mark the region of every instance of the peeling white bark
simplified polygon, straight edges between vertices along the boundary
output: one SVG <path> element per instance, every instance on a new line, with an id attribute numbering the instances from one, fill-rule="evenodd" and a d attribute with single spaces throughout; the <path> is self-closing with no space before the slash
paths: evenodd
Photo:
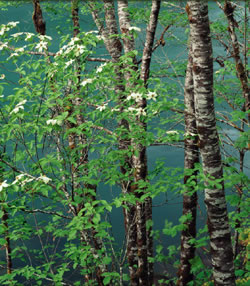
<path id="1" fill-rule="evenodd" d="M 202 160 L 203 170 L 205 175 L 208 179 L 205 183 L 205 201 L 207 209 L 208 222 L 208 226 L 210 237 L 211 254 L 214 280 L 214 285 L 235 285 L 235 278 L 233 262 L 233 255 L 230 229 L 228 219 L 224 189 L 222 164 L 214 111 L 213 86 L 213 72 L 212 49 L 208 15 L 208 6 L 206 1 L 188 1 L 190 27 L 192 35 L 192 46 L 194 54 L 193 61 L 194 91 L 197 129 L 199 138 L 199 144 Z M 217 188 L 212 180 L 221 179 L 221 188 Z"/>

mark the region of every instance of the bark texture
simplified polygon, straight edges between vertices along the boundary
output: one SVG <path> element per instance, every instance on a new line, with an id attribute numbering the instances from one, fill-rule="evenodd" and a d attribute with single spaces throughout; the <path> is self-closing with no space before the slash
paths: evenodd
<path id="1" fill-rule="evenodd" d="M 233 260 L 233 255 L 230 229 L 228 219 L 223 180 L 223 173 L 218 135 L 217 133 L 214 109 L 213 86 L 213 69 L 212 46 L 208 15 L 208 7 L 207 2 L 201 1 L 188 1 L 190 27 L 192 36 L 193 62 L 194 93 L 195 103 L 196 120 L 199 144 L 202 159 L 203 171 L 206 178 L 205 187 L 205 202 L 207 210 L 207 221 L 210 238 L 211 256 L 212 260 L 214 285 L 235 285 L 235 280 Z"/>
<path id="2" fill-rule="evenodd" d="M 146 123 L 138 116 L 131 123 L 123 118 L 119 124 L 123 131 L 121 138 L 118 143 L 120 150 L 134 150 L 133 154 L 139 154 L 131 157 L 125 155 L 124 162 L 120 169 L 123 174 L 129 173 L 131 177 L 129 181 L 122 183 L 122 190 L 124 194 L 128 193 L 134 195 L 137 199 L 136 206 L 125 202 L 124 215 L 127 244 L 127 256 L 129 265 L 130 277 L 130 285 L 134 286 L 141 285 L 145 286 L 153 284 L 153 264 L 148 262 L 148 257 L 153 257 L 153 241 L 151 235 L 151 229 L 146 230 L 146 221 L 152 219 L 152 202 L 150 198 L 143 202 L 139 201 L 145 190 L 139 188 L 138 182 L 147 180 L 147 166 L 146 147 L 143 142 L 143 135 L 146 129 Z M 99 12 L 95 7 L 94 2 L 90 3 L 93 18 L 96 24 L 100 34 L 104 37 L 104 42 L 113 62 L 118 63 L 122 53 L 122 47 L 125 54 L 135 50 L 135 44 L 133 34 L 130 30 L 130 23 L 127 0 L 118 0 L 117 2 L 119 23 L 122 36 L 123 46 L 118 37 L 114 36 L 118 34 L 117 24 L 115 14 L 114 1 L 110 0 L 103 0 L 104 5 L 105 20 L 99 16 Z M 146 39 L 143 54 L 140 77 L 143 81 L 145 86 L 149 75 L 149 71 L 155 33 L 160 6 L 160 1 L 152 1 L 152 7 L 151 14 L 147 30 Z M 120 112 L 124 112 L 124 104 L 126 100 L 126 90 L 138 87 L 138 82 L 131 82 L 131 74 L 139 69 L 135 56 L 131 55 L 132 59 L 132 65 L 124 63 L 117 67 L 116 74 L 118 83 L 115 89 L 119 98 Z M 131 132 L 133 134 L 135 126 L 140 128 L 140 138 L 135 140 L 130 140 Z M 144 99 L 133 105 L 138 108 L 146 109 L 146 101 Z M 125 78 L 126 84 L 123 83 Z"/>
<path id="3" fill-rule="evenodd" d="M 143 81 L 146 88 L 147 88 L 147 82 L 149 77 L 150 65 L 152 57 L 154 40 L 157 26 L 159 13 L 161 5 L 161 1 L 155 0 L 152 1 L 151 12 L 149 22 L 147 26 L 145 44 L 144 46 L 142 59 L 140 77 Z M 143 248 L 146 247 L 147 257 L 147 261 L 144 263 L 147 263 L 147 275 L 148 285 L 152 285 L 154 277 L 154 265 L 149 258 L 153 258 L 154 255 L 153 250 L 153 245 L 152 228 L 151 226 L 147 229 L 145 228 L 146 233 L 142 234 L 147 236 L 145 240 L 144 238 Z M 139 144 L 137 147 L 140 151 L 140 155 L 136 158 L 134 155 L 134 161 L 136 165 L 140 166 L 140 168 L 137 172 L 137 176 L 136 180 L 146 180 L 148 171 L 147 167 L 146 146 L 143 146 L 143 144 Z M 152 198 L 149 196 L 142 205 L 145 213 L 145 223 L 152 221 Z M 147 103 L 145 99 L 144 99 L 137 103 L 140 108 L 146 108 Z M 138 125 L 146 132 L 147 127 L 145 122 L 138 120 Z M 142 218 L 144 219 L 144 213 Z"/>
<path id="4" fill-rule="evenodd" d="M 234 11 L 235 7 L 233 5 L 230 1 L 225 1 L 225 4 L 223 10 L 228 20 L 228 31 L 230 36 L 233 49 L 233 55 L 235 62 L 237 75 L 241 83 L 243 94 L 245 101 L 244 111 L 249 111 L 250 107 L 250 96 L 247 73 L 241 59 L 240 55 L 240 51 L 239 44 L 235 30 L 238 26 L 238 24 L 234 18 Z M 250 113 L 248 113 L 248 122 L 250 125 Z"/>
<path id="5" fill-rule="evenodd" d="M 184 95 L 185 109 L 185 144 L 184 167 L 184 172 L 188 171 L 189 172 L 193 170 L 192 174 L 189 173 L 184 176 L 185 192 L 183 196 L 183 215 L 191 214 L 191 218 L 185 223 L 186 228 L 182 231 L 181 238 L 181 253 L 180 266 L 178 272 L 178 285 L 183 286 L 188 284 L 194 278 L 191 272 L 191 266 L 190 259 L 195 258 L 195 248 L 194 244 L 190 243 L 190 239 L 195 239 L 196 235 L 196 222 L 197 200 L 197 193 L 195 188 L 197 183 L 196 177 L 197 173 L 194 169 L 196 163 L 199 163 L 199 149 L 197 144 L 198 142 L 195 113 L 194 98 L 193 71 L 192 69 L 193 65 L 192 37 L 190 33 L 190 42 L 188 62 L 186 74 Z"/>
<path id="6" fill-rule="evenodd" d="M 32 18 L 33 20 L 36 31 L 38 33 L 42 35 L 45 35 L 46 31 L 46 24 L 44 20 L 43 19 L 42 11 L 40 5 L 39 0 L 33 0 L 34 10 Z"/>

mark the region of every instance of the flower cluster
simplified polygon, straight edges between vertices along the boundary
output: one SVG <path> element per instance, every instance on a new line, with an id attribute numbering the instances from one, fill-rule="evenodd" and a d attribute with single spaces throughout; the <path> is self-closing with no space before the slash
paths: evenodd
<path id="1" fill-rule="evenodd" d="M 102 64 L 96 69 L 96 73 L 101 73 L 103 69 L 107 64 L 108 63 L 103 63 L 105 64 Z"/>
<path id="2" fill-rule="evenodd" d="M 137 102 L 140 102 L 142 100 L 143 96 L 141 93 L 133 93 L 135 92 L 131 93 L 131 94 L 127 96 L 127 100 L 129 100 L 133 99 Z"/>
<path id="3" fill-rule="evenodd" d="M 136 101 L 136 102 L 140 102 L 143 98 L 143 95 L 141 93 L 137 93 L 133 92 L 131 94 L 127 96 L 127 100 L 131 100 L 132 99 Z M 151 100 L 151 99 L 155 101 L 157 96 L 156 92 L 152 92 L 150 90 L 146 96 L 147 99 L 150 100 Z"/>
<path id="4" fill-rule="evenodd" d="M 28 100 L 24 100 L 22 101 L 16 105 L 14 109 L 10 112 L 10 114 L 14 113 L 18 113 L 20 109 L 24 110 L 24 106 L 23 106 L 27 101 Z"/>
<path id="5" fill-rule="evenodd" d="M 135 115 L 139 116 L 144 115 L 142 116 L 146 116 L 146 111 L 145 109 L 141 107 L 137 108 L 133 107 L 128 107 L 127 111 L 134 113 L 135 113 Z"/>
<path id="6" fill-rule="evenodd" d="M 74 50 L 74 53 L 76 57 L 78 57 L 83 54 L 83 53 L 87 51 L 86 46 L 79 44 L 81 40 L 77 37 L 73 37 L 68 44 L 63 46 L 56 54 L 56 56 L 66 55 L 70 53 L 70 52 Z"/>
<path id="7" fill-rule="evenodd" d="M 91 78 L 87 79 L 86 79 L 81 82 L 80 85 L 84 87 L 88 84 L 92 83 L 93 82 L 95 78 L 91 79 Z"/>
<path id="8" fill-rule="evenodd" d="M 46 124 L 49 125 L 57 125 L 61 126 L 62 125 L 62 121 L 60 120 L 54 119 L 50 119 L 46 121 Z"/>
<path id="9" fill-rule="evenodd" d="M 16 27 L 19 22 L 9 22 L 8 24 L 4 25 L 3 24 L 0 30 L 0 36 L 4 35 L 4 33 L 8 31 L 12 28 Z"/>
<path id="10" fill-rule="evenodd" d="M 17 175 L 15 179 L 11 185 L 13 185 L 17 184 L 21 184 L 21 186 L 23 186 L 28 183 L 35 180 L 37 181 L 41 181 L 46 184 L 47 184 L 53 179 L 51 179 L 44 175 L 39 176 L 41 177 L 36 178 L 28 174 L 21 173 L 23 174 Z M 6 184 L 2 187 L 5 187 L 10 186 L 10 185 L 5 183 Z M 26 177 L 28 177 L 23 180 L 21 179 L 25 177 Z"/>

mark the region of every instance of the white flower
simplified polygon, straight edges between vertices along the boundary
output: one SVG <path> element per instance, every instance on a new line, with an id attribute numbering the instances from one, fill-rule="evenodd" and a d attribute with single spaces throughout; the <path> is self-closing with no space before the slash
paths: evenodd
<path id="1" fill-rule="evenodd" d="M 24 107 L 22 106 L 16 106 L 10 113 L 10 114 L 14 113 L 18 113 L 20 109 L 23 109 L 24 111 Z"/>
<path id="2" fill-rule="evenodd" d="M 93 82 L 94 79 L 86 79 L 82 81 L 80 85 L 84 87 L 88 84 Z"/>
<path id="3" fill-rule="evenodd" d="M 19 21 L 15 21 L 17 22 L 9 22 L 7 25 L 14 27 L 18 26 L 16 25 L 19 24 Z"/>
<path id="4" fill-rule="evenodd" d="M 21 179 L 21 178 L 25 176 L 24 174 L 19 174 L 21 175 L 16 176 L 16 179 L 13 181 L 12 185 L 18 183 Z"/>
<path id="5" fill-rule="evenodd" d="M 96 35 L 96 37 L 99 41 L 104 40 L 104 37 L 100 35 Z"/>
<path id="6" fill-rule="evenodd" d="M 74 46 L 71 46 L 67 48 L 64 53 L 67 54 L 71 52 L 74 48 Z"/>
<path id="7" fill-rule="evenodd" d="M 96 109 L 100 111 L 102 111 L 106 109 L 107 104 L 103 104 L 99 106 L 96 108 Z"/>
<path id="8" fill-rule="evenodd" d="M 136 31 L 141 32 L 141 29 L 140 28 L 131 26 L 130 28 L 129 26 L 129 31 Z"/>
<path id="9" fill-rule="evenodd" d="M 20 52 L 24 52 L 24 48 L 27 46 L 23 46 L 25 47 L 18 48 L 15 50 L 17 53 Z"/>
<path id="10" fill-rule="evenodd" d="M 11 54 L 8 59 L 9 59 L 15 56 L 18 56 L 18 53 L 15 52 Z"/>
<path id="11" fill-rule="evenodd" d="M 63 52 L 62 52 L 61 48 L 56 54 L 56 57 L 61 56 Z"/>
<path id="12" fill-rule="evenodd" d="M 25 41 L 26 41 L 32 38 L 34 35 L 33 33 L 27 33 L 29 32 L 25 33 L 26 35 Z"/>
<path id="13" fill-rule="evenodd" d="M 39 39 L 43 41 L 46 40 L 52 40 L 52 37 L 45 35 L 39 35 Z"/>
<path id="14" fill-rule="evenodd" d="M 2 188 L 6 188 L 10 185 L 6 183 L 8 181 L 6 180 L 2 182 L 0 182 L 0 192 L 4 189 Z"/>
<path id="15" fill-rule="evenodd" d="M 169 135 L 178 135 L 179 134 L 178 131 L 173 130 L 165 132 Z"/>
<path id="16" fill-rule="evenodd" d="M 25 33 L 21 32 L 19 33 L 17 33 L 10 35 L 15 38 L 20 36 L 21 35 Z"/>
<path id="17" fill-rule="evenodd" d="M 105 64 L 101 64 L 96 70 L 96 73 L 98 73 L 102 72 L 103 68 L 104 67 L 108 64 L 107 63 L 103 63 Z"/>
<path id="18" fill-rule="evenodd" d="M 97 33 L 95 34 L 99 33 L 97 30 L 93 30 L 85 33 L 86 35 L 94 33 Z"/>
<path id="19" fill-rule="evenodd" d="M 142 94 L 138 93 L 131 93 L 127 98 L 127 100 L 133 99 L 137 102 L 140 102 L 138 101 L 142 100 Z"/>
<path id="20" fill-rule="evenodd" d="M 147 95 L 147 99 L 149 100 L 153 99 L 152 100 L 156 101 L 157 94 L 155 93 L 157 92 L 153 92 L 149 91 Z"/>
<path id="21" fill-rule="evenodd" d="M 136 115 L 140 116 L 141 115 L 146 116 L 146 112 L 144 108 L 140 107 L 135 110 L 137 111 Z"/>
<path id="22" fill-rule="evenodd" d="M 19 106 L 25 104 L 27 101 L 28 100 L 24 100 L 20 102 L 16 105 Z"/>
<path id="23" fill-rule="evenodd" d="M 5 95 L 1 95 L 0 98 L 3 98 L 4 96 Z"/>
<path id="24" fill-rule="evenodd" d="M 70 60 L 69 61 L 65 63 L 65 68 L 69 67 L 71 65 L 73 65 L 71 64 L 75 61 L 72 59 Z"/>
<path id="25" fill-rule="evenodd" d="M 67 44 L 72 46 L 73 44 L 74 46 L 76 42 L 80 41 L 81 40 L 77 37 L 73 37 L 73 39 L 72 37 L 69 43 Z"/>
<path id="26" fill-rule="evenodd" d="M 39 52 L 43 52 L 42 51 L 47 49 L 47 42 L 40 41 L 36 46 L 35 48 L 38 49 Z"/>
<path id="27" fill-rule="evenodd" d="M 7 43 L 3 43 L 0 47 L 0 52 L 3 48 L 7 48 L 8 47 Z"/>
<path id="28" fill-rule="evenodd" d="M 78 57 L 79 56 L 86 51 L 86 47 L 83 45 L 77 45 L 75 51 L 75 55 Z"/>
<path id="29" fill-rule="evenodd" d="M 0 76 L 0 80 L 4 79 L 5 78 L 5 74 L 1 74 Z"/>
<path id="30" fill-rule="evenodd" d="M 51 179 L 44 175 L 40 176 L 37 180 L 41 180 L 42 181 L 46 184 L 50 183 L 48 182 L 52 180 Z"/>
<path id="31" fill-rule="evenodd" d="M 47 125 L 51 125 L 49 124 L 54 125 L 58 124 L 59 121 L 55 119 L 49 119 L 51 120 L 47 120 L 46 123 Z"/>
<path id="32" fill-rule="evenodd" d="M 18 113 L 20 109 L 24 110 L 24 108 L 23 103 L 24 105 L 27 101 L 28 100 L 24 100 L 20 102 L 15 106 L 15 107 L 10 113 L 10 114 L 14 113 Z"/>

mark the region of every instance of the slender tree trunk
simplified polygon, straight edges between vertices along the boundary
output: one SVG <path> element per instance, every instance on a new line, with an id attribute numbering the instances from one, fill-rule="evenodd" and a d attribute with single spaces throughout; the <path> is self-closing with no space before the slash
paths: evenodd
<path id="1" fill-rule="evenodd" d="M 1 209 L 3 213 L 2 217 L 2 221 L 4 229 L 4 236 L 6 243 L 5 242 L 6 258 L 7 274 L 11 274 L 12 270 L 12 258 L 10 242 L 9 232 L 8 217 L 8 213 L 4 206 L 2 206 Z M 2 204 L 5 202 L 1 201 L 0 200 L 0 204 Z"/>
<path id="2" fill-rule="evenodd" d="M 183 215 L 187 215 L 191 214 L 191 217 L 185 223 L 186 228 L 182 231 L 181 238 L 181 254 L 180 265 L 178 273 L 179 280 L 178 281 L 178 285 L 183 286 L 188 284 L 194 278 L 192 273 L 190 259 L 195 258 L 195 247 L 193 243 L 190 243 L 190 239 L 195 239 L 196 235 L 196 220 L 197 198 L 196 186 L 197 182 L 196 177 L 197 173 L 194 169 L 196 163 L 199 163 L 199 157 L 198 140 L 196 124 L 194 101 L 194 96 L 193 73 L 192 69 L 193 65 L 193 52 L 191 43 L 192 41 L 190 33 L 190 43 L 188 61 L 185 83 L 184 99 L 185 105 L 185 143 L 184 172 L 187 172 L 184 177 L 185 191 L 183 198 Z"/>
<path id="3" fill-rule="evenodd" d="M 143 52 L 140 77 L 143 81 L 146 88 L 147 88 L 147 82 L 149 77 L 150 65 L 152 57 L 154 40 L 157 26 L 159 13 L 160 11 L 161 1 L 157 0 L 153 0 L 152 2 L 150 18 L 147 27 L 145 43 Z M 153 258 L 154 254 L 153 246 L 152 227 L 150 223 L 146 231 L 147 256 L 148 285 L 153 285 L 154 275 L 154 263 L 150 262 L 149 258 Z M 145 223 L 152 221 L 152 199 L 150 196 L 146 198 L 144 205 L 145 211 Z M 146 146 L 140 146 L 142 149 L 142 154 L 146 154 L 143 156 L 141 156 L 142 160 L 142 166 L 145 166 L 143 172 L 145 177 L 143 179 L 145 180 L 147 176 L 147 169 Z M 143 99 L 142 102 L 139 102 L 139 106 L 145 108 L 147 103 Z M 147 126 L 145 122 L 138 123 L 143 127 L 146 133 Z"/>
<path id="4" fill-rule="evenodd" d="M 242 90 L 245 101 L 245 104 L 243 110 L 245 111 L 249 111 L 250 109 L 250 95 L 248 83 L 248 78 L 246 70 L 242 62 L 240 55 L 240 51 L 239 44 L 235 30 L 238 26 L 237 22 L 234 18 L 234 11 L 235 7 L 233 5 L 230 1 L 225 1 L 225 4 L 223 9 L 221 5 L 220 6 L 223 10 L 228 20 L 228 30 L 231 40 L 231 42 L 233 50 L 233 55 L 235 62 L 237 75 L 241 83 Z M 248 122 L 250 125 L 250 113 L 248 113 Z"/>
<path id="5" fill-rule="evenodd" d="M 87 166 L 89 162 L 88 153 L 89 147 L 85 145 L 87 145 L 87 139 L 83 129 L 83 133 L 77 136 L 74 134 L 72 134 L 74 142 L 82 146 L 86 146 L 79 150 L 78 168 L 74 169 L 75 175 L 75 180 L 83 174 L 79 170 L 80 166 L 84 166 L 83 171 L 85 177 L 88 177 L 88 168 Z M 80 59 L 76 59 L 75 69 L 75 73 L 78 79 L 77 84 L 77 89 L 76 93 L 74 97 L 71 101 L 71 108 L 73 113 L 74 106 L 78 109 L 76 117 L 77 126 L 84 124 L 84 118 L 80 109 L 82 108 L 82 101 L 80 97 L 80 79 L 81 81 L 80 73 L 81 75 Z M 96 185 L 88 184 L 90 183 L 86 182 L 84 184 L 84 191 L 79 184 L 75 183 L 75 191 L 78 196 L 82 198 L 82 202 L 78 204 L 77 209 L 78 214 L 84 207 L 86 202 L 93 202 L 96 200 L 96 196 L 92 194 L 95 193 L 96 195 Z M 90 234 L 82 232 L 82 241 L 93 246 L 95 255 L 103 248 L 102 240 L 98 238 L 96 228 L 92 228 Z M 80 32 L 78 0 L 72 0 L 72 5 L 71 9 L 73 25 L 73 36 L 76 37 Z M 104 277 L 101 275 L 108 270 L 105 265 L 99 265 L 96 267 L 96 271 L 95 275 L 99 286 L 104 286 L 103 281 Z M 101 254 L 100 258 L 104 256 Z M 87 274 L 87 281 L 89 278 Z M 74 149 L 77 147 L 76 145 Z M 89 236 L 89 238 L 86 237 Z"/>
<path id="6" fill-rule="evenodd" d="M 135 286 L 139 285 L 139 279 L 137 271 L 138 259 L 137 231 L 137 222 L 136 209 L 135 205 L 130 203 L 124 202 L 124 213 L 125 227 L 127 246 L 126 245 L 128 264 L 129 262 L 130 282 L 131 286 Z M 125 54 L 134 50 L 135 50 L 135 44 L 133 35 L 129 32 L 130 24 L 130 19 L 128 9 L 128 0 L 118 0 L 118 14 L 120 29 L 123 35 L 123 45 Z M 133 168 L 131 158 L 125 154 L 125 166 L 121 166 L 121 171 L 123 174 L 130 173 Z M 133 188 L 131 184 L 133 180 L 133 178 L 128 182 L 123 182 L 122 186 L 122 190 L 124 194 L 134 194 Z M 131 139 L 128 138 L 120 140 L 119 145 L 119 150 L 127 150 L 131 149 Z M 124 90 L 135 85 L 131 80 L 131 72 L 128 71 L 123 74 L 126 80 L 126 85 L 124 88 Z M 119 126 L 124 127 L 127 133 L 123 138 L 129 137 L 130 129 L 129 124 L 127 120 L 123 119 L 119 122 Z M 136 71 L 138 68 L 136 63 L 136 59 L 134 56 L 132 59 L 133 65 L 126 68 Z M 124 96 L 120 96 L 120 108 L 121 112 L 124 112 L 123 103 L 126 99 L 126 95 Z"/>
<path id="7" fill-rule="evenodd" d="M 192 34 L 193 66 L 194 91 L 196 119 L 198 138 L 198 146 L 199 144 L 202 159 L 203 171 L 206 179 L 205 184 L 205 202 L 207 209 L 207 221 L 210 238 L 211 256 L 212 260 L 214 285 L 235 285 L 235 278 L 233 260 L 233 255 L 230 229 L 228 219 L 227 206 L 225 197 L 221 156 L 215 118 L 214 108 L 213 87 L 213 67 L 212 46 L 208 15 L 208 7 L 207 2 L 201 1 L 188 1 L 188 8 L 191 33 Z"/>

